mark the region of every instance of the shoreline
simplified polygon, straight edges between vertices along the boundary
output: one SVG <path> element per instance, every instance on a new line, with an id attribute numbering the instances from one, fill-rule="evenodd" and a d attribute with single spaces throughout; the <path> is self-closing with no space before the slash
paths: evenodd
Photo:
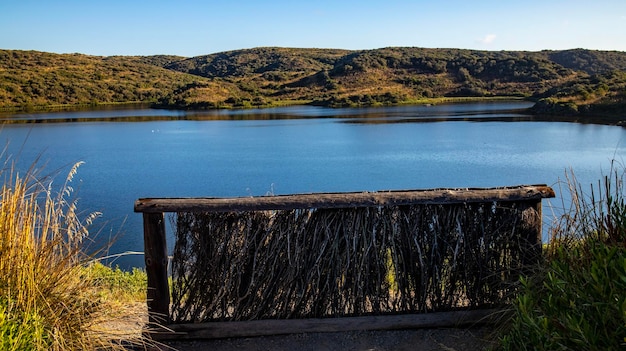
<path id="1" fill-rule="evenodd" d="M 73 123 L 88 122 L 135 122 L 181 120 L 226 120 L 233 119 L 226 116 L 202 115 L 202 112 L 219 111 L 245 111 L 260 110 L 292 106 L 314 106 L 332 109 L 359 108 L 372 108 L 402 106 L 429 106 L 445 104 L 511 101 L 524 101 L 533 102 L 534 106 L 514 111 L 525 117 L 485 118 L 466 118 L 458 119 L 424 118 L 418 120 L 412 119 L 404 122 L 466 121 L 470 121 L 545 122 L 559 122 L 606 125 L 626 127 L 626 109 L 622 114 L 618 110 L 623 106 L 619 104 L 609 105 L 585 105 L 576 110 L 562 108 L 558 109 L 541 106 L 541 102 L 529 98 L 510 96 L 494 96 L 492 97 L 449 97 L 427 98 L 387 104 L 344 106 L 327 106 L 318 104 L 314 101 L 302 100 L 292 100 L 278 101 L 264 105 L 244 107 L 230 107 L 198 109 L 194 109 L 172 106 L 159 106 L 151 102 L 127 102 L 92 104 L 64 105 L 48 105 L 32 106 L 32 111 L 27 111 L 20 107 L 0 107 L 0 123 L 5 124 Z M 142 109 L 165 110 L 187 112 L 198 112 L 198 115 L 170 116 L 157 115 L 151 116 L 88 117 L 70 117 L 39 119 L 35 116 L 48 113 L 63 112 L 90 112 L 99 111 L 132 110 Z M 7 117 L 17 115 L 33 115 L 33 118 L 11 119 Z M 284 120 L 297 118 L 285 116 Z"/>

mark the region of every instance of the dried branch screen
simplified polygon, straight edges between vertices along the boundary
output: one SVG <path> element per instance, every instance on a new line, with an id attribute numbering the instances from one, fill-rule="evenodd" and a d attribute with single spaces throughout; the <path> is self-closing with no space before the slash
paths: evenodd
<path id="1" fill-rule="evenodd" d="M 170 318 L 174 322 L 236 321 L 266 319 L 311 318 L 445 311 L 460 308 L 482 308 L 506 303 L 522 269 L 537 259 L 540 248 L 537 235 L 541 219 L 537 209 L 541 199 L 528 201 L 403 205 L 321 209 L 302 209 L 262 211 L 201 212 L 179 212 L 176 216 L 176 240 L 172 264 L 172 305 Z"/>

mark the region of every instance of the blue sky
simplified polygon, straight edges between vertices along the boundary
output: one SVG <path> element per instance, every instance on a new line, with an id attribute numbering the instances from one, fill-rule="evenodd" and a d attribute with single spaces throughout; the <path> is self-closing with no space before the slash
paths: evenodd
<path id="1" fill-rule="evenodd" d="M 591 0 L 463 1 L 446 0 L 327 1 L 277 0 L 273 1 L 231 0 L 210 1 L 190 0 L 163 1 L 125 0 L 0 0 L 0 49 L 34 50 L 61 53 L 81 53 L 93 55 L 137 55 L 170 54 L 190 57 L 224 51 L 264 46 L 316 48 L 369 49 L 391 46 L 439 47 L 490 50 L 530 50 L 583 48 L 626 51 L 626 0 Z"/>

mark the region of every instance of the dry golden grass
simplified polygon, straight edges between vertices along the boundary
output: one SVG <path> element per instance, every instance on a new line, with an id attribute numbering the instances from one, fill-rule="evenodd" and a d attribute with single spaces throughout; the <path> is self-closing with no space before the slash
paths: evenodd
<path id="1" fill-rule="evenodd" d="M 121 342 L 142 344 L 141 334 L 119 336 L 119 331 L 108 330 L 102 326 L 111 319 L 111 311 L 123 311 L 117 300 L 105 298 L 86 265 L 90 260 L 81 249 L 83 242 L 89 239 L 88 227 L 99 214 L 94 212 L 81 219 L 78 214 L 75 200 L 71 200 L 72 192 L 71 181 L 80 163 L 72 167 L 65 183 L 57 195 L 51 190 L 51 182 L 40 181 L 30 172 L 22 176 L 12 170 L 2 173 L 5 182 L 0 191 L 1 200 L 0 207 L 0 348 L 11 350 L 73 350 L 124 349 Z"/>

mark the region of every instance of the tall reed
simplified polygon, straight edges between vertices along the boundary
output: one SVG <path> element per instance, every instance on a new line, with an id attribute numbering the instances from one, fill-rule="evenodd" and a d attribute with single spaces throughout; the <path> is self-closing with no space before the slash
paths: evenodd
<path id="1" fill-rule="evenodd" d="M 0 348 L 10 350 L 90 350 L 106 348 L 122 348 L 111 341 L 112 337 L 99 327 L 106 316 L 106 306 L 99 297 L 99 292 L 84 265 L 90 258 L 81 250 L 89 234 L 88 228 L 99 213 L 91 213 L 81 219 L 77 209 L 77 200 L 72 198 L 72 179 L 81 163 L 77 163 L 70 170 L 66 180 L 58 192 L 53 191 L 51 178 L 47 180 L 38 179 L 34 170 L 21 175 L 12 168 L 1 173 L 4 179 L 0 195 Z"/>

